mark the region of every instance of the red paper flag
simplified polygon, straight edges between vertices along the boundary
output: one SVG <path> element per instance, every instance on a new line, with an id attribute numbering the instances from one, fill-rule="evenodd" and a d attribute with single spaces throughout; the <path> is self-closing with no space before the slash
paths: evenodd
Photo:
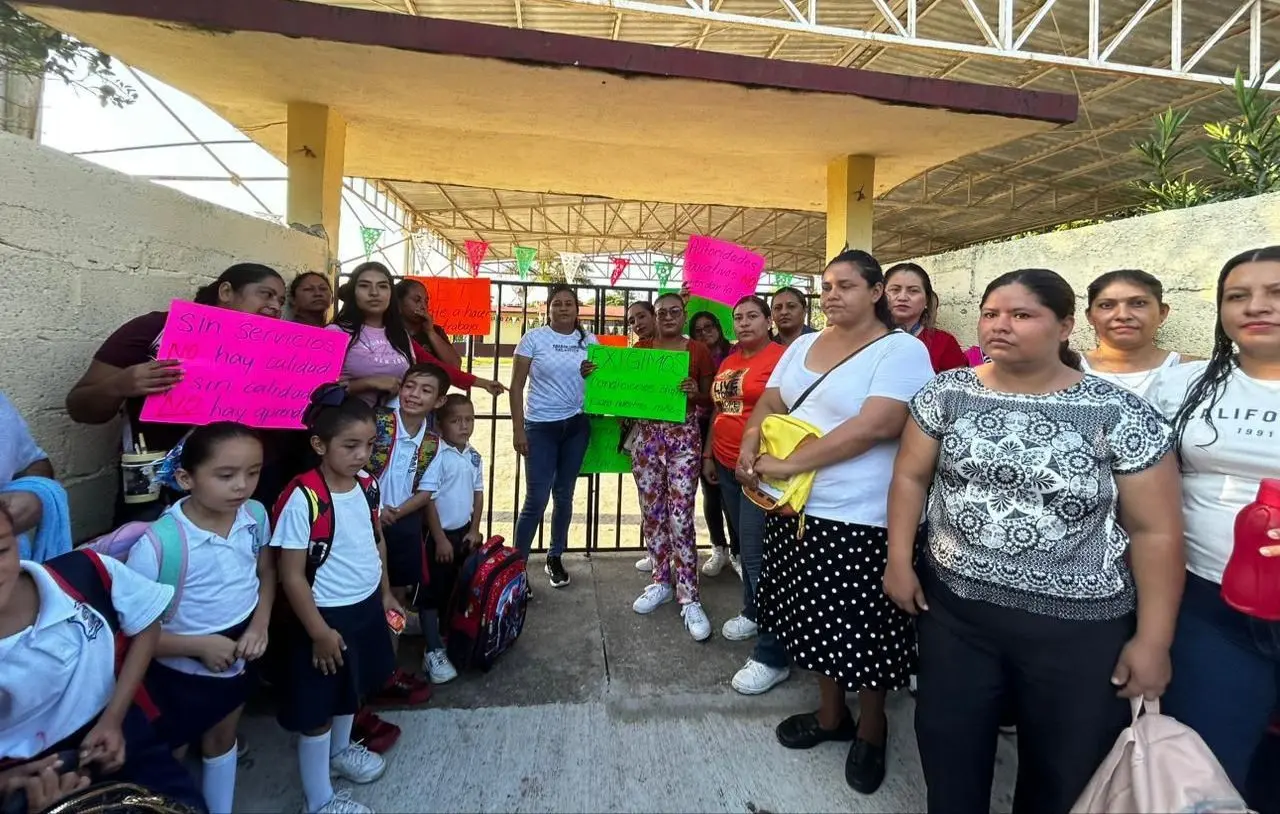
<path id="1" fill-rule="evenodd" d="M 478 276 L 479 268 L 488 250 L 489 244 L 483 241 L 475 241 L 469 240 L 465 242 L 465 250 L 473 277 Z"/>
<path id="2" fill-rule="evenodd" d="M 613 267 L 610 278 L 610 284 L 614 286 L 625 271 L 629 264 L 629 258 L 612 257 L 611 260 Z"/>

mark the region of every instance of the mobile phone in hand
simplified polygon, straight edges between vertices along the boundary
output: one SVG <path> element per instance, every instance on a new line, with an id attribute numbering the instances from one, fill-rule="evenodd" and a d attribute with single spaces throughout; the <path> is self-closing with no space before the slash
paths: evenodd
<path id="1" fill-rule="evenodd" d="M 386 619 L 391 631 L 397 635 L 401 634 L 405 628 L 406 624 L 406 619 L 405 615 L 393 609 L 386 610 Z"/>

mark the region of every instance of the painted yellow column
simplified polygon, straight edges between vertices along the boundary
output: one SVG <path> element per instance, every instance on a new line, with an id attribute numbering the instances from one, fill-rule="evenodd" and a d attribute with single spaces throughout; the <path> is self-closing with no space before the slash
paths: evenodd
<path id="1" fill-rule="evenodd" d="M 338 257 L 339 222 L 344 171 L 346 124 L 342 117 L 330 107 L 310 103 L 292 102 L 287 107 L 287 162 L 288 178 L 287 201 L 287 222 L 310 228 L 321 226 L 328 240 L 330 265 L 327 271 L 332 283 L 336 284 Z"/>
<path id="2" fill-rule="evenodd" d="M 833 258 L 847 247 L 873 252 L 873 211 L 875 158 L 871 156 L 847 156 L 830 161 L 827 173 L 826 260 Z"/>

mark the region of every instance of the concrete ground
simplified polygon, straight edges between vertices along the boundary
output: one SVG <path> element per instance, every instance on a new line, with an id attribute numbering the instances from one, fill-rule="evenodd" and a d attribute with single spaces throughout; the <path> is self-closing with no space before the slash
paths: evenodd
<path id="1" fill-rule="evenodd" d="M 847 744 L 826 744 L 804 753 L 778 746 L 772 730 L 784 716 L 815 708 L 817 691 L 812 676 L 799 674 L 764 696 L 748 698 L 733 692 L 728 681 L 749 655 L 751 643 L 725 641 L 718 627 L 740 609 L 741 585 L 731 570 L 702 582 L 703 601 L 716 631 L 710 641 L 696 644 L 685 631 L 674 603 L 643 617 L 629 607 L 648 579 L 634 569 L 635 553 L 566 556 L 573 583 L 560 591 L 548 588 L 538 556 L 530 561 L 535 595 L 521 640 L 487 675 L 466 675 L 440 689 L 427 707 L 383 713 L 404 729 L 400 742 L 388 755 L 388 774 L 373 785 L 353 788 L 353 796 L 380 812 L 765 812 L 923 812 L 924 789 L 912 725 L 913 702 L 905 692 L 890 697 L 889 774 L 879 793 L 867 798 L 849 789 L 842 777 Z M 242 728 L 252 748 L 241 767 L 236 809 L 257 812 L 298 812 L 302 801 L 293 748 L 270 716 L 249 717 Z M 1013 743 L 1002 737 L 992 810 L 1010 811 L 1014 764 Z"/>

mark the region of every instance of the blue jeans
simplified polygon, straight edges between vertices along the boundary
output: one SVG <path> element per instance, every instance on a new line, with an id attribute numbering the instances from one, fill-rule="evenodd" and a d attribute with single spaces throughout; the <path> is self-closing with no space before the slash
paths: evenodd
<path id="1" fill-rule="evenodd" d="M 545 512 L 548 500 L 554 496 L 549 556 L 561 556 L 566 549 L 568 533 L 572 519 L 575 487 L 590 438 L 590 422 L 583 413 L 567 419 L 548 422 L 524 422 L 528 448 L 525 463 L 527 493 L 517 520 L 515 534 L 516 546 L 527 559 L 534 537 Z"/>
<path id="2" fill-rule="evenodd" d="M 1163 700 L 1163 711 L 1194 729 L 1205 741 L 1224 768 L 1237 790 L 1247 795 L 1249 768 L 1265 734 L 1269 719 L 1280 698 L 1280 622 L 1268 622 L 1250 617 L 1228 606 L 1221 597 L 1219 584 L 1188 573 L 1171 654 L 1174 678 Z"/>
<path id="3" fill-rule="evenodd" d="M 732 471 L 716 461 L 719 487 L 727 518 L 738 536 L 743 577 L 743 617 L 756 621 L 756 588 L 761 573 L 765 518 L 765 511 L 745 497 Z M 789 666 L 789 656 L 774 634 L 761 631 L 757 636 L 752 659 L 775 669 Z"/>

